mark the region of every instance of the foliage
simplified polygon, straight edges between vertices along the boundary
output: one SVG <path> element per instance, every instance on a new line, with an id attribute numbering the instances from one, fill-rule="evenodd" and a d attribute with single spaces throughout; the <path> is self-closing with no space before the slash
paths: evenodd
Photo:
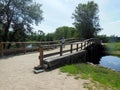
<path id="1" fill-rule="evenodd" d="M 102 42 L 102 43 L 106 43 L 110 41 L 110 37 L 109 37 L 105 35 L 99 35 L 95 37 L 103 41 Z"/>
<path id="2" fill-rule="evenodd" d="M 46 41 L 53 41 L 55 37 L 54 33 L 48 33 L 46 36 Z"/>
<path id="3" fill-rule="evenodd" d="M 114 42 L 112 43 L 104 43 L 105 48 L 106 46 L 107 52 L 108 53 L 111 55 L 120 57 L 120 42 L 115 42 L 117 43 Z"/>
<path id="4" fill-rule="evenodd" d="M 85 64 L 81 63 L 83 64 L 68 65 L 61 68 L 61 71 L 64 72 L 68 72 L 68 73 L 73 75 L 77 75 L 78 78 L 78 75 L 83 78 L 88 79 L 94 79 L 92 80 L 97 81 L 102 84 L 103 84 L 108 87 L 112 88 L 112 90 L 114 90 L 114 88 L 120 89 L 120 80 L 119 82 L 120 77 L 120 73 L 116 71 L 113 71 L 109 69 L 103 67 L 87 64 Z"/>
<path id="5" fill-rule="evenodd" d="M 58 27 L 55 32 L 54 35 L 56 40 L 57 39 L 58 40 L 64 37 L 65 39 L 75 37 L 77 37 L 77 32 L 73 27 L 61 26 L 63 27 Z"/>
<path id="6" fill-rule="evenodd" d="M 91 1 L 86 4 L 78 4 L 78 5 L 75 10 L 75 13 L 73 13 L 74 24 L 79 33 L 79 36 L 83 38 L 87 38 L 85 39 L 91 38 L 97 35 L 97 34 L 101 29 L 100 30 L 99 20 L 98 13 L 99 9 L 98 11 L 98 5 L 92 1 Z"/>
<path id="7" fill-rule="evenodd" d="M 9 41 L 15 41 L 20 39 L 18 38 L 24 38 L 26 37 L 22 37 L 27 33 L 31 32 L 32 29 L 31 24 L 35 23 L 36 25 L 43 19 L 42 15 L 41 4 L 38 4 L 34 2 L 31 0 L 1 0 L 0 3 L 0 24 L 2 24 L 2 35 L 0 35 L 0 37 L 4 42 Z M 20 35 L 19 36 L 19 37 L 16 36 Z"/>
<path id="8" fill-rule="evenodd" d="M 34 31 L 36 32 L 32 32 L 32 33 L 27 35 L 27 41 L 45 41 L 45 34 L 42 30 L 38 30 L 38 32 Z"/>

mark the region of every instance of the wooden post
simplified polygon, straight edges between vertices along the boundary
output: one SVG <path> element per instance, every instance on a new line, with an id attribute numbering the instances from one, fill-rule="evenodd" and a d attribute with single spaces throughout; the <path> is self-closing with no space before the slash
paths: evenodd
<path id="1" fill-rule="evenodd" d="M 3 53 L 3 43 L 1 41 L 0 46 L 0 52 L 1 56 L 5 55 Z"/>
<path id="2" fill-rule="evenodd" d="M 24 55 L 26 52 L 26 43 L 24 43 Z"/>
<path id="3" fill-rule="evenodd" d="M 73 45 L 72 43 L 71 46 L 70 52 L 72 53 Z"/>
<path id="4" fill-rule="evenodd" d="M 83 44 L 82 42 L 81 45 L 81 49 L 82 51 Z"/>
<path id="5" fill-rule="evenodd" d="M 60 46 L 60 56 L 64 55 L 63 54 L 63 49 L 61 44 Z"/>
<path id="6" fill-rule="evenodd" d="M 84 43 L 84 49 L 86 46 L 86 40 Z"/>
<path id="7" fill-rule="evenodd" d="M 78 42 L 76 45 L 76 51 L 78 51 Z"/>
<path id="8" fill-rule="evenodd" d="M 40 54 L 39 58 L 40 62 L 40 65 L 43 65 L 43 48 L 41 46 L 39 49 Z"/>

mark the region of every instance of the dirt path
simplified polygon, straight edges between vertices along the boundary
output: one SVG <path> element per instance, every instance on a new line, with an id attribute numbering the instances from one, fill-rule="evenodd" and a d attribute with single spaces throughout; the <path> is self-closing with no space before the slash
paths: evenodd
<path id="1" fill-rule="evenodd" d="M 88 81 L 80 79 L 79 80 L 75 80 L 74 77 L 70 76 L 68 76 L 64 73 L 62 73 L 58 70 L 60 69 L 56 69 L 49 72 L 45 72 L 37 74 L 34 74 L 33 71 L 33 67 L 37 65 L 39 62 L 38 57 L 39 53 L 32 53 L 34 54 L 30 54 L 15 56 L 7 58 L 0 59 L 0 90 L 85 90 L 87 89 L 83 88 L 83 83 L 88 82 Z"/>

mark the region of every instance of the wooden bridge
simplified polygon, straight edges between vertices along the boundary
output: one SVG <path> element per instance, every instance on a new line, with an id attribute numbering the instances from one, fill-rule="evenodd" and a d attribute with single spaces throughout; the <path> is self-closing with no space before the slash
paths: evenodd
<path id="1" fill-rule="evenodd" d="M 56 51 L 55 49 L 55 52 L 48 53 L 44 53 L 43 47 L 40 47 L 39 50 L 40 54 L 39 58 L 40 62 L 40 65 L 34 68 L 35 70 L 35 72 L 39 72 L 40 69 L 41 72 L 41 69 L 49 70 L 52 69 L 68 64 L 78 63 L 83 62 L 91 62 L 97 64 L 98 64 L 101 57 L 104 53 L 104 49 L 101 44 L 101 41 L 99 39 L 91 38 L 92 39 L 88 39 L 81 42 L 75 42 L 70 44 L 64 45 L 66 46 L 62 45 L 56 45 L 54 46 L 58 47 Z M 36 71 L 37 69 L 38 71 Z"/>
<path id="2" fill-rule="evenodd" d="M 14 54 L 17 53 L 24 53 L 24 54 L 28 52 L 36 51 L 36 50 L 40 52 L 39 59 L 40 62 L 38 66 L 33 69 L 38 70 L 42 69 L 47 70 L 51 69 L 64 65 L 69 64 L 82 62 L 86 62 L 99 63 L 99 59 L 103 53 L 103 48 L 99 39 L 92 38 L 90 39 L 89 39 L 82 41 L 75 40 L 67 42 L 64 46 L 60 44 L 59 45 L 57 40 L 57 42 L 31 42 L 33 43 L 29 42 L 1 42 L 0 45 L 0 54 L 1 56 L 8 55 L 12 53 Z M 12 47 L 11 49 L 4 49 L 5 44 L 6 46 L 10 43 L 12 43 L 13 46 L 18 45 L 19 49 L 18 47 L 17 49 Z M 31 46 L 32 44 L 32 48 Z"/>

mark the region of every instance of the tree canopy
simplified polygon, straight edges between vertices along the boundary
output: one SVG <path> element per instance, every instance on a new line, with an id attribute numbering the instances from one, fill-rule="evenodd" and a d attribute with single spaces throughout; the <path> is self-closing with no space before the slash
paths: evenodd
<path id="1" fill-rule="evenodd" d="M 55 39 L 59 40 L 60 39 L 64 37 L 65 39 L 70 38 L 76 37 L 77 36 L 77 32 L 76 32 L 75 28 L 66 26 L 61 26 L 63 27 L 58 27 L 55 32 L 54 35 L 55 35 Z"/>
<path id="2" fill-rule="evenodd" d="M 101 29 L 100 30 L 99 20 L 98 11 L 99 13 L 98 5 L 92 1 L 90 1 L 86 4 L 78 4 L 78 6 L 76 8 L 74 13 L 73 14 L 74 24 L 76 28 L 79 32 L 79 36 L 86 39 L 89 38 L 91 38 L 95 36 L 96 34 L 97 36 L 97 34 Z"/>
<path id="3" fill-rule="evenodd" d="M 32 31 L 32 27 L 31 25 L 35 23 L 36 25 L 43 20 L 41 6 L 42 5 L 34 2 L 32 1 L 34 0 L 0 0 L 0 24 L 2 28 L 1 27 L 0 32 L 3 32 L 0 35 L 0 37 L 1 41 L 5 41 L 3 42 L 10 41 L 16 41 L 17 39 L 18 38 L 24 38 L 21 40 L 25 41 L 24 40 L 26 33 L 27 33 Z M 16 37 L 17 34 L 17 36 L 19 35 L 20 37 Z"/>

